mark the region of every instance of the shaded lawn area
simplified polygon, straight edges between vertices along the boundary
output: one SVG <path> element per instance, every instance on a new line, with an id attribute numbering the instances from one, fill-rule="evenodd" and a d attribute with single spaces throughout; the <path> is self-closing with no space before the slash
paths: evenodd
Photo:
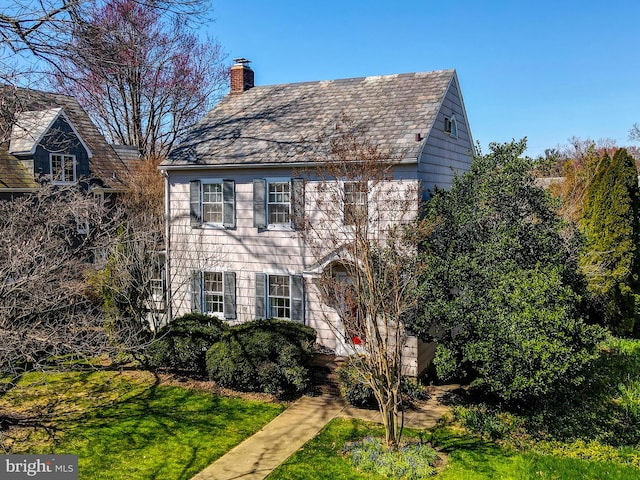
<path id="1" fill-rule="evenodd" d="M 404 439 L 429 441 L 447 457 L 447 466 L 433 478 L 446 480 L 541 479 L 585 479 L 640 480 L 640 469 L 612 462 L 598 462 L 544 455 L 505 449 L 477 437 L 459 432 L 449 428 L 439 428 L 432 431 L 405 430 Z M 269 475 L 268 480 L 308 480 L 334 479 L 363 480 L 367 479 L 380 480 L 386 477 L 362 473 L 356 470 L 342 453 L 342 448 L 345 443 L 359 440 L 367 436 L 384 436 L 384 431 L 380 425 L 352 419 L 337 418 L 332 421 L 313 439 L 294 455 Z"/>
<path id="2" fill-rule="evenodd" d="M 111 480 L 188 479 L 274 418 L 285 409 L 283 405 L 220 396 L 201 390 L 161 385 L 152 374 L 143 372 L 84 371 L 64 373 L 30 374 L 24 376 L 18 384 L 0 399 L 0 414 L 21 418 L 17 426 L 3 432 L 2 445 L 12 453 L 62 453 L 79 455 L 79 478 L 86 480 Z"/>

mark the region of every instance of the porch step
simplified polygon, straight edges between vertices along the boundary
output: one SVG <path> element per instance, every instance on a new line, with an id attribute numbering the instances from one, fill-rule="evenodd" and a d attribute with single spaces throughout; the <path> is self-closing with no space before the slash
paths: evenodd
<path id="1" fill-rule="evenodd" d="M 340 391 L 338 378 L 336 372 L 342 362 L 341 360 L 332 355 L 324 354 L 315 354 L 311 364 L 311 378 L 314 393 L 320 395 L 329 395 L 338 398 L 340 397 Z"/>

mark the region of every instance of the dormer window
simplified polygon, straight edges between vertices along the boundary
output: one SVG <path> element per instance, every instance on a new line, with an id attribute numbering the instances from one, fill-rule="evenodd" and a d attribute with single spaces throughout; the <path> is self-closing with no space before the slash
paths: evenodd
<path id="1" fill-rule="evenodd" d="M 450 117 L 445 117 L 444 122 L 444 131 L 454 138 L 457 138 L 458 134 L 457 127 L 457 122 L 454 114 Z"/>
<path id="2" fill-rule="evenodd" d="M 50 154 L 50 169 L 52 181 L 55 183 L 72 183 L 77 181 L 76 174 L 76 162 L 75 155 L 54 154 Z"/>

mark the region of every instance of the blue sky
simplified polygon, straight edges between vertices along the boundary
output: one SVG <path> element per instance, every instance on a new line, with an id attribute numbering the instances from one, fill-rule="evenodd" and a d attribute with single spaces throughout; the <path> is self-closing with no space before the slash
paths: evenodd
<path id="1" fill-rule="evenodd" d="M 621 146 L 628 145 L 628 131 L 640 118 L 640 3 L 634 0 L 574 1 L 386 0 L 265 1 L 251 0 L 214 0 L 212 15 L 216 21 L 203 28 L 223 45 L 231 58 L 244 57 L 251 59 L 257 85 L 262 85 L 456 68 L 473 136 L 485 150 L 490 141 L 503 142 L 528 136 L 529 155 L 536 156 L 548 148 L 566 144 L 571 136 L 595 139 L 612 138 Z"/>

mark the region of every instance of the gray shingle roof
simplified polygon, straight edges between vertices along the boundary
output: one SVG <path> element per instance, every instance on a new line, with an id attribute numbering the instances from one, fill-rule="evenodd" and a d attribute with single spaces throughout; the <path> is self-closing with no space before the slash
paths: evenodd
<path id="1" fill-rule="evenodd" d="M 455 74 L 454 70 L 439 71 L 266 86 L 257 86 L 242 93 L 225 97 L 187 136 L 161 165 L 174 167 L 200 165 L 304 163 L 315 160 L 327 143 L 317 141 L 335 133 L 336 127 L 345 115 L 356 125 L 362 128 L 366 137 L 397 159 L 417 158 L 424 140 L 416 142 L 416 134 L 420 133 L 423 140 L 429 134 L 449 85 Z"/>

